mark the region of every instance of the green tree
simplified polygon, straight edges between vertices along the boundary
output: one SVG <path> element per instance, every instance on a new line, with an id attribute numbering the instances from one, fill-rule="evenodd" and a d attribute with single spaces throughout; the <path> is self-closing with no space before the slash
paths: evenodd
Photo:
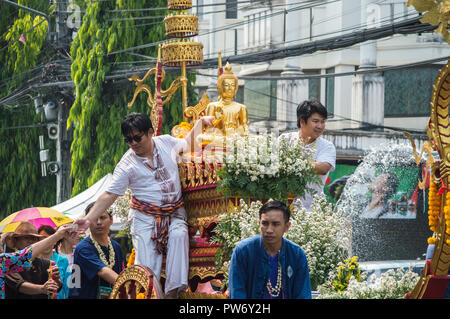
<path id="1" fill-rule="evenodd" d="M 15 211 L 32 206 L 46 206 L 55 202 L 56 194 L 56 186 L 55 179 L 50 177 L 42 177 L 39 158 L 39 135 L 46 135 L 46 129 L 38 124 L 42 118 L 35 113 L 30 97 L 22 94 L 20 99 L 0 108 L 0 160 L 2 164 L 0 168 L 0 217 L 4 217 Z M 42 17 L 14 7 L 0 1 L 0 11 L 2 15 L 0 22 L 0 79 L 0 97 L 6 96 L 15 90 L 27 89 L 25 81 L 31 75 L 34 68 L 45 60 L 47 56 L 42 54 L 42 48 L 46 47 L 47 23 Z M 38 0 L 19 0 L 18 3 L 45 13 L 49 15 L 52 9 L 47 2 Z M 55 149 L 53 143 L 47 140 L 46 147 Z M 25 34 L 26 42 L 17 41 L 21 35 Z"/>
<path id="2" fill-rule="evenodd" d="M 105 175 L 113 172 L 114 167 L 128 147 L 123 141 L 120 130 L 120 123 L 125 115 L 131 112 L 144 112 L 150 115 L 150 109 L 146 103 L 145 93 L 139 96 L 132 108 L 128 110 L 127 103 L 132 99 L 135 86 L 126 80 L 117 83 L 105 80 L 115 66 L 121 65 L 141 59 L 128 52 L 113 54 L 113 52 L 149 43 L 154 43 L 166 38 L 161 16 L 168 14 L 168 10 L 140 11 L 110 11 L 149 8 L 167 8 L 167 2 L 162 0 L 116 0 L 118 1 L 78 2 L 85 12 L 82 25 L 71 47 L 72 64 L 71 73 L 75 86 L 75 100 L 71 108 L 67 126 L 74 128 L 73 141 L 71 148 L 72 158 L 73 195 L 83 191 Z M 163 133 L 170 133 L 170 128 L 182 121 L 181 91 L 179 90 L 164 107 Z M 157 45 L 135 52 L 149 56 L 157 56 Z M 178 75 L 168 74 L 162 86 L 167 87 Z M 189 85 L 189 95 L 192 104 L 195 99 L 193 88 Z M 146 20 L 132 19 L 151 15 L 155 15 L 155 19 Z M 154 83 L 149 79 L 148 83 L 154 91 Z M 190 74 L 190 84 L 195 78 Z"/>

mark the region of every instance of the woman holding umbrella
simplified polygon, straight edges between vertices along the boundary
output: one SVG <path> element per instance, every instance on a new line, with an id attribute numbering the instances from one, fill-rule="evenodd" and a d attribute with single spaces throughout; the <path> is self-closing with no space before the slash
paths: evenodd
<path id="1" fill-rule="evenodd" d="M 0 253 L 0 299 L 4 299 L 5 295 L 5 290 L 4 279 L 7 274 L 16 272 L 20 272 L 31 267 L 31 262 L 44 251 L 48 249 L 48 247 L 52 247 L 60 240 L 66 236 L 71 228 L 65 225 L 60 227 L 56 233 L 23 249 L 13 253 Z"/>

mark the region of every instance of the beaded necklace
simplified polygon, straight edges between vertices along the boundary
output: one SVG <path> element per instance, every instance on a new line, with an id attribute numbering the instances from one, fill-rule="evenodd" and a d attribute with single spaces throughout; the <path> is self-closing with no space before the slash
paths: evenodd
<path id="1" fill-rule="evenodd" d="M 108 238 L 109 261 L 109 263 L 106 259 L 106 257 L 103 251 L 97 241 L 92 237 L 91 236 L 91 241 L 92 241 L 96 249 L 99 254 L 100 260 L 108 267 L 112 269 L 115 264 L 115 253 L 110 239 Z"/>
<path id="2" fill-rule="evenodd" d="M 270 280 L 270 278 L 268 279 L 267 284 L 267 289 L 269 294 L 272 298 L 276 298 L 279 297 L 281 291 L 282 285 L 282 272 L 279 257 L 278 255 L 278 266 L 277 281 L 275 287 L 272 287 Z"/>

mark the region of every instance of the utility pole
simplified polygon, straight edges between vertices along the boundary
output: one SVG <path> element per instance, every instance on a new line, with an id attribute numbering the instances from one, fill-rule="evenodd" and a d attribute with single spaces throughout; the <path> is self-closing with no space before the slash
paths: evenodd
<path id="1" fill-rule="evenodd" d="M 56 101 L 58 108 L 58 118 L 57 116 L 58 133 L 56 141 L 56 151 L 57 161 L 59 168 L 56 173 L 57 183 L 56 187 L 57 189 L 56 202 L 60 203 L 70 198 L 72 186 L 72 181 L 70 175 L 71 162 L 70 145 L 72 138 L 72 132 L 67 130 L 67 121 L 70 110 L 70 105 L 63 100 Z M 55 23 L 56 41 L 57 50 L 65 51 L 70 49 L 69 29 L 67 25 L 68 9 L 68 0 L 55 0 L 57 14 Z"/>

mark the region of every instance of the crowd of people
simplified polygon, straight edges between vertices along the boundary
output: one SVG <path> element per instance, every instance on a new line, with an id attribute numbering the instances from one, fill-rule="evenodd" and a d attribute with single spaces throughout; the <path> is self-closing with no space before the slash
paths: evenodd
<path id="1" fill-rule="evenodd" d="M 121 247 L 117 242 L 110 238 L 110 227 L 114 219 L 110 212 L 105 211 L 89 229 L 89 236 L 85 237 L 74 232 L 69 225 L 64 225 L 56 229 L 45 224 L 38 229 L 30 222 L 21 222 L 14 232 L 2 235 L 0 248 L 2 265 L 0 284 L 4 299 L 94 299 L 99 297 L 99 291 L 105 291 L 107 296 L 119 273 L 124 269 L 124 261 Z M 36 253 L 35 249 L 33 258 L 27 253 L 34 244 L 44 242 Z M 90 203 L 86 209 L 87 214 L 94 203 Z M 48 237 L 53 241 L 45 241 Z"/>
<path id="2" fill-rule="evenodd" d="M 183 138 L 175 138 L 169 135 L 154 136 L 152 124 L 148 116 L 141 113 L 131 113 L 122 120 L 121 130 L 129 149 L 116 166 L 109 187 L 97 200 L 86 208 L 86 215 L 74 222 L 75 227 L 62 226 L 56 230 L 48 226 L 36 230 L 30 222 L 23 222 L 10 236 L 1 236 L 7 250 L 1 254 L 0 285 L 2 298 L 37 298 L 84 299 L 107 298 L 116 279 L 124 268 L 124 259 L 120 245 L 109 236 L 113 218 L 109 207 L 130 188 L 132 196 L 129 215 L 136 264 L 149 267 L 160 280 L 163 256 L 166 256 L 164 292 L 166 298 L 178 298 L 180 292 L 187 290 L 189 265 L 189 241 L 187 219 L 182 196 L 177 159 L 177 154 L 191 149 L 196 137 L 196 132 L 202 132 L 202 126 L 213 126 L 214 116 L 204 116 L 194 124 L 194 128 Z M 231 260 L 230 271 L 229 294 L 231 298 L 311 298 L 307 258 L 301 247 L 282 237 L 289 228 L 290 211 L 283 202 L 272 201 L 262 207 L 260 213 L 260 235 L 243 241 L 236 247 Z M 336 151 L 332 144 L 320 137 L 324 131 L 327 109 L 317 101 L 305 101 L 297 108 L 298 132 L 287 136 L 293 143 L 301 139 L 314 151 L 314 169 L 324 182 L 335 166 Z M 306 208 L 312 198 L 301 198 Z M 88 229 L 89 236 L 81 238 Z M 323 191 L 323 187 L 317 189 L 319 193 Z"/>

